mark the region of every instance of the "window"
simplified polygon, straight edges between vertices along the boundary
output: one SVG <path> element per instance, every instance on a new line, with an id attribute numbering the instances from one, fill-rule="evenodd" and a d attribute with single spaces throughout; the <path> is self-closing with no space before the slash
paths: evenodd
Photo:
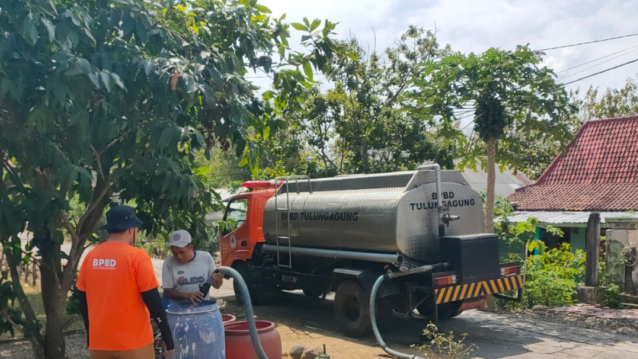
<path id="1" fill-rule="evenodd" d="M 242 226 L 246 219 L 247 215 L 248 203 L 248 199 L 244 198 L 240 198 L 242 199 L 237 199 L 230 202 L 227 208 L 226 213 L 224 219 L 229 224 L 229 228 L 224 229 L 224 234 L 228 234 L 233 230 L 238 228 Z"/>

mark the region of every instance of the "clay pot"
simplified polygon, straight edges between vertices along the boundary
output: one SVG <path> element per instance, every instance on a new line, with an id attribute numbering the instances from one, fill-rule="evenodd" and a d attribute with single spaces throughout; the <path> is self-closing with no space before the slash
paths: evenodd
<path id="1" fill-rule="evenodd" d="M 253 347 L 248 328 L 248 323 L 244 321 L 230 322 L 224 324 L 226 347 L 226 359 L 258 359 Z M 275 327 L 275 323 L 267 321 L 261 321 L 257 320 L 256 325 L 259 339 L 266 354 L 269 359 L 282 359 L 282 345 L 280 335 Z"/>
<path id="2" fill-rule="evenodd" d="M 232 315 L 228 314 L 222 314 L 222 320 L 224 324 L 237 321 L 236 320 L 236 317 Z"/>

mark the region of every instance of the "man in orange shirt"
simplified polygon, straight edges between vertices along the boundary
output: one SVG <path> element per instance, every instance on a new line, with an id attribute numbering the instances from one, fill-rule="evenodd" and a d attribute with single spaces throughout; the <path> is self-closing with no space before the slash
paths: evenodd
<path id="1" fill-rule="evenodd" d="M 92 359 L 154 359 L 154 338 L 150 320 L 152 317 L 159 326 L 166 349 L 165 355 L 173 354 L 174 345 L 172 336 L 158 290 L 158 283 L 150 257 L 142 250 L 132 246 L 142 224 L 131 207 L 125 206 L 114 206 L 107 213 L 107 225 L 103 228 L 109 232 L 109 238 L 87 254 L 80 271 L 76 286 L 79 291 L 83 315 L 88 334 L 90 355 Z"/>

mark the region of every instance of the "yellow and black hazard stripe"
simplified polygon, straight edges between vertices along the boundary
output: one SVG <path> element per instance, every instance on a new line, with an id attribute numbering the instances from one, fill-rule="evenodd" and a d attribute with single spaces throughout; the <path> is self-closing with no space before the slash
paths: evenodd
<path id="1" fill-rule="evenodd" d="M 435 289 L 436 304 L 440 304 L 450 302 L 478 297 L 490 294 L 500 293 L 511 290 L 516 290 L 523 287 L 523 275 L 516 275 L 518 276 L 505 277 L 493 280 L 479 282 L 439 288 Z"/>

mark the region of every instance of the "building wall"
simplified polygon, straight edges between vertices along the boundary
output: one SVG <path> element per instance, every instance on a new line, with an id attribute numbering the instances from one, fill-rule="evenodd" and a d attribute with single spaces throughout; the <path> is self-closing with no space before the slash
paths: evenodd
<path id="1" fill-rule="evenodd" d="M 570 246 L 572 251 L 581 250 L 586 251 L 586 228 L 580 228 L 576 227 L 571 229 Z M 570 230 L 568 227 L 563 230 Z"/>
<path id="2" fill-rule="evenodd" d="M 625 247 L 638 247 L 638 230 L 613 229 L 606 231 L 607 238 L 606 249 L 607 254 L 606 263 L 607 272 L 610 276 L 613 282 L 619 285 L 622 292 L 625 287 L 625 269 L 624 258 L 622 252 Z M 634 267 L 632 273 L 633 289 L 638 288 L 638 267 Z"/>

